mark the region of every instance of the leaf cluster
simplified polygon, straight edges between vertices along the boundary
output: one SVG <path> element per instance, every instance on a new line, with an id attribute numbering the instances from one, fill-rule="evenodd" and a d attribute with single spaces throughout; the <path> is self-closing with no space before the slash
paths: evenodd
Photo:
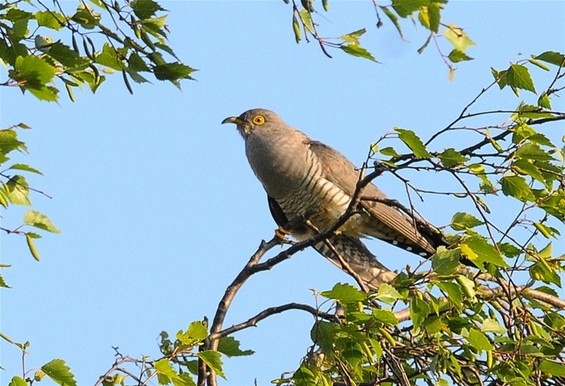
<path id="1" fill-rule="evenodd" d="M 31 208 L 31 192 L 42 193 L 31 187 L 28 182 L 24 173 L 29 173 L 42 175 L 40 171 L 24 163 L 11 162 L 10 160 L 14 153 L 27 153 L 27 148 L 18 136 L 18 131 L 29 129 L 28 126 L 22 123 L 8 128 L 0 129 L 0 206 L 6 209 L 13 205 L 25 206 L 30 208 L 24 213 L 22 224 L 12 228 L 0 227 L 0 230 L 9 234 L 20 235 L 24 237 L 28 248 L 31 254 L 36 260 L 40 260 L 40 255 L 34 241 L 42 236 L 38 232 L 26 230 L 30 227 L 38 231 L 44 231 L 54 233 L 59 233 L 58 229 L 47 216 Z M 0 274 L 0 286 L 5 288 L 9 287 Z M 3 268 L 9 267 L 6 265 L 0 266 Z"/>
<path id="2" fill-rule="evenodd" d="M 130 82 L 143 83 L 149 81 L 145 74 L 151 74 L 158 80 L 169 81 L 179 87 L 181 79 L 190 79 L 194 69 L 180 62 L 174 52 L 167 44 L 167 34 L 166 15 L 160 15 L 164 9 L 154 0 L 137 0 L 125 2 L 99 0 L 81 1 L 76 9 L 68 11 L 60 1 L 55 0 L 52 6 L 45 6 L 41 0 L 7 2 L 0 7 L 0 60 L 8 66 L 8 79 L 1 84 L 7 86 L 16 86 L 42 100 L 58 101 L 60 88 L 64 86 L 70 99 L 74 101 L 74 90 L 86 86 L 94 93 L 104 81 L 107 73 L 120 72 L 128 91 L 133 92 Z"/>
<path id="3" fill-rule="evenodd" d="M 408 21 L 418 24 L 430 33 L 417 53 L 422 53 L 432 41 L 435 42 L 439 54 L 449 70 L 450 79 L 454 76 L 456 63 L 473 60 L 466 52 L 474 43 L 461 27 L 454 24 L 445 24 L 442 20 L 442 10 L 449 0 L 393 0 L 388 4 L 373 2 L 377 28 L 383 27 L 387 19 L 397 31 L 401 39 L 405 40 L 403 22 Z M 367 59 L 376 62 L 374 55 L 360 44 L 360 39 L 367 31 L 365 27 L 343 35 L 336 39 L 323 37 L 318 31 L 319 23 L 316 17 L 318 13 L 318 2 L 311 0 L 301 0 L 299 3 L 293 0 L 292 25 L 296 42 L 299 43 L 304 39 L 307 43 L 311 37 L 318 42 L 325 55 L 331 57 L 327 48 L 337 48 L 350 55 Z M 442 38 L 452 47 L 448 53 L 444 53 L 438 38 Z M 329 0 L 322 0 L 321 5 L 324 12 L 329 12 L 330 8 Z M 287 4 L 291 0 L 285 0 Z"/>

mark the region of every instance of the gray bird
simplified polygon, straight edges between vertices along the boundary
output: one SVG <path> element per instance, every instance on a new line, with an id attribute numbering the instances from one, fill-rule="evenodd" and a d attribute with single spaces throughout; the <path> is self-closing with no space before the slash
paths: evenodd
<path id="1" fill-rule="evenodd" d="M 304 133 L 288 125 L 274 112 L 263 109 L 251 109 L 236 117 L 227 117 L 222 123 L 234 123 L 245 141 L 245 151 L 251 167 L 267 193 L 269 208 L 276 222 L 281 227 L 297 219 L 305 220 L 299 225 L 286 230 L 299 240 L 304 240 L 331 227 L 347 209 L 359 180 L 359 171 L 344 155 L 327 145 L 311 139 Z M 361 237 L 374 237 L 423 256 L 429 256 L 443 243 L 440 235 L 422 227 L 396 207 L 375 200 L 363 199 L 360 203 L 360 211 L 354 215 L 330 237 L 326 241 L 315 244 L 314 248 L 338 267 L 355 276 L 368 288 L 376 289 L 381 283 L 391 281 L 396 274 L 383 266 L 361 241 Z M 368 184 L 361 193 L 364 198 L 386 199 L 385 194 L 372 184 Z"/>

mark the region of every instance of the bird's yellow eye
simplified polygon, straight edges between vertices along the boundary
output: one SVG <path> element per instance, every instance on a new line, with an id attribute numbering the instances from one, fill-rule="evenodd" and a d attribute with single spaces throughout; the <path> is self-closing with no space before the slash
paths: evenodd
<path id="1" fill-rule="evenodd" d="M 261 125 L 265 123 L 265 119 L 264 116 L 260 115 L 256 115 L 253 119 L 252 122 L 257 125 Z"/>

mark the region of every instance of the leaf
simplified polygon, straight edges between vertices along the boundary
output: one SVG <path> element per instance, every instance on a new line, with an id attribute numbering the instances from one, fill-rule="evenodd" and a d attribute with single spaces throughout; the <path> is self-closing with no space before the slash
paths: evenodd
<path id="1" fill-rule="evenodd" d="M 460 285 L 450 282 L 437 282 L 436 285 L 447 295 L 447 299 L 454 304 L 457 308 L 461 308 L 462 306 L 463 293 Z"/>
<path id="2" fill-rule="evenodd" d="M 420 7 L 418 17 L 419 20 L 422 25 L 429 30 L 435 33 L 439 32 L 440 20 L 441 17 L 440 12 L 442 5 L 431 1 L 428 5 Z"/>
<path id="3" fill-rule="evenodd" d="M 416 330 L 418 330 L 430 313 L 431 309 L 427 302 L 415 296 L 410 303 L 409 312 L 410 310 L 410 316 Z"/>
<path id="4" fill-rule="evenodd" d="M 47 27 L 47 28 L 55 30 L 60 30 L 64 25 L 66 19 L 63 15 L 58 12 L 54 10 L 47 11 L 39 11 L 34 14 L 35 18 L 39 26 Z"/>
<path id="5" fill-rule="evenodd" d="M 380 6 L 379 4 L 379 7 L 390 20 L 393 24 L 397 30 L 402 40 L 403 39 L 404 39 L 403 33 L 399 21 L 398 16 L 386 6 Z"/>
<path id="6" fill-rule="evenodd" d="M 561 377 L 565 377 L 565 367 L 562 362 L 553 361 L 546 359 L 542 359 L 542 360 L 538 368 L 538 370 L 548 375 L 552 376 Z"/>
<path id="7" fill-rule="evenodd" d="M 0 288 L 11 288 L 4 279 L 2 275 L 0 275 Z"/>
<path id="8" fill-rule="evenodd" d="M 173 63 L 168 63 L 154 66 L 153 70 L 155 77 L 159 80 L 167 80 L 172 82 L 176 84 L 179 79 L 194 79 L 189 75 L 196 70 L 188 66 L 178 62 Z"/>
<path id="9" fill-rule="evenodd" d="M 330 291 L 324 291 L 320 294 L 323 296 L 330 299 L 336 300 L 343 303 L 350 303 L 362 301 L 366 299 L 366 295 L 354 287 L 348 284 L 337 283 Z"/>
<path id="10" fill-rule="evenodd" d="M 25 213 L 24 218 L 24 224 L 28 225 L 50 232 L 55 233 L 59 233 L 60 231 L 51 221 L 48 217 L 41 213 L 33 210 L 30 210 Z"/>
<path id="11" fill-rule="evenodd" d="M 518 176 L 514 175 L 502 177 L 500 181 L 503 193 L 508 196 L 511 196 L 521 201 L 530 201 L 534 199 L 534 196 L 531 189 L 528 185 L 523 177 Z"/>
<path id="12" fill-rule="evenodd" d="M 173 383 L 174 386 L 191 386 L 196 385 L 192 379 L 189 374 L 179 374 L 173 367 L 171 363 L 165 358 L 164 358 L 154 362 L 154 367 L 158 374 L 157 375 L 160 384 L 168 384 Z"/>
<path id="13" fill-rule="evenodd" d="M 63 43 L 58 42 L 51 45 L 48 51 L 48 55 L 59 62 L 65 67 L 73 69 L 84 68 L 90 64 L 90 59 L 81 57 L 78 53 Z"/>
<path id="14" fill-rule="evenodd" d="M 530 142 L 526 142 L 519 147 L 513 155 L 517 158 L 523 158 L 529 160 L 533 160 L 546 161 L 553 160 L 553 157 L 547 152 L 542 149 L 538 144 Z M 533 135 L 528 138 L 531 142 L 532 141 Z M 551 145 L 551 143 L 548 144 Z"/>
<path id="15" fill-rule="evenodd" d="M 375 309 L 372 310 L 372 314 L 375 319 L 385 324 L 392 325 L 397 325 L 399 322 L 397 318 L 393 312 L 386 310 L 373 308 Z"/>
<path id="16" fill-rule="evenodd" d="M 8 384 L 8 386 L 28 386 L 28 384 L 25 380 L 18 376 L 14 376 Z"/>
<path id="17" fill-rule="evenodd" d="M 563 66 L 565 62 L 565 55 L 561 53 L 553 51 L 547 51 L 533 58 L 539 60 L 555 65 L 556 66 Z"/>
<path id="18" fill-rule="evenodd" d="M 41 367 L 41 370 L 50 378 L 56 383 L 62 386 L 76 386 L 77 384 L 72 373 L 71 373 L 70 369 L 62 359 L 54 359 Z"/>
<path id="19" fill-rule="evenodd" d="M 6 197 L 14 204 L 28 206 L 31 204 L 29 198 L 29 188 L 26 179 L 22 176 L 16 175 L 11 178 L 3 185 Z"/>
<path id="20" fill-rule="evenodd" d="M 425 147 L 421 139 L 416 135 L 414 131 L 405 129 L 397 128 L 393 129 L 398 133 L 399 137 L 410 149 L 416 157 L 421 158 L 430 158 L 431 156 Z"/>
<path id="21" fill-rule="evenodd" d="M 33 234 L 29 232 L 25 234 L 26 242 L 28 246 L 29 251 L 36 261 L 40 261 L 40 255 L 35 245 Z"/>
<path id="22" fill-rule="evenodd" d="M 505 70 L 499 72 L 493 69 L 493 74 L 497 83 L 501 89 L 507 86 L 511 87 L 511 88 L 516 95 L 519 95 L 518 89 L 523 89 L 534 93 L 536 92 L 534 84 L 530 74 L 528 68 L 523 65 L 517 64 L 511 64 L 509 68 Z"/>
<path id="23" fill-rule="evenodd" d="M 451 168 L 455 166 L 461 165 L 468 161 L 468 157 L 464 156 L 453 148 L 447 148 L 440 154 L 438 156 L 443 165 L 448 168 Z"/>
<path id="24" fill-rule="evenodd" d="M 433 271 L 439 275 L 448 275 L 452 274 L 456 271 L 459 266 L 460 262 L 460 251 L 456 250 L 447 250 L 444 246 L 440 246 L 432 257 L 431 262 Z"/>
<path id="25" fill-rule="evenodd" d="M 390 304 L 394 302 L 399 299 L 402 299 L 403 297 L 394 287 L 387 283 L 382 283 L 378 289 L 376 298 L 381 301 L 386 302 L 384 303 Z"/>
<path id="26" fill-rule="evenodd" d="M 504 334 L 508 331 L 505 327 L 501 326 L 497 320 L 493 319 L 485 319 L 482 324 L 481 329 L 482 332 L 491 332 L 497 334 Z"/>
<path id="27" fill-rule="evenodd" d="M 152 18 L 159 11 L 163 11 L 164 9 L 158 3 L 153 0 L 133 0 L 130 4 L 133 11 L 138 18 L 142 20 Z"/>
<path id="28" fill-rule="evenodd" d="M 391 5 L 400 17 L 405 18 L 409 16 L 416 11 L 422 6 L 426 5 L 428 2 L 428 0 L 392 0 Z"/>
<path id="29" fill-rule="evenodd" d="M 51 65 L 43 58 L 31 55 L 23 57 L 19 56 L 16 60 L 14 66 L 14 70 L 10 71 L 10 76 L 13 80 L 17 81 L 20 86 L 27 89 L 40 89 L 52 80 L 55 75 L 55 68 Z"/>
<path id="30" fill-rule="evenodd" d="M 296 16 L 296 13 L 293 14 L 292 22 L 293 30 L 295 38 L 295 40 L 297 44 L 301 41 L 302 37 L 302 31 L 300 25 Z"/>
<path id="31" fill-rule="evenodd" d="M 10 170 L 21 170 L 37 174 L 42 175 L 43 175 L 40 171 L 28 165 L 24 164 L 17 163 L 12 165 L 7 169 Z"/>
<path id="32" fill-rule="evenodd" d="M 465 336 L 470 345 L 480 352 L 485 351 L 490 351 L 494 348 L 488 339 L 485 334 L 478 330 L 473 328 L 470 328 L 467 336 Z"/>
<path id="33" fill-rule="evenodd" d="M 101 17 L 98 13 L 94 12 L 92 9 L 81 2 L 77 9 L 76 13 L 72 16 L 72 20 L 78 23 L 83 27 L 87 29 L 93 29 L 97 26 L 99 26 Z"/>
<path id="34" fill-rule="evenodd" d="M 449 53 L 448 58 L 451 62 L 456 63 L 463 61 L 468 61 L 473 60 L 473 58 L 469 56 L 464 52 L 458 49 L 454 49 Z"/>
<path id="35" fill-rule="evenodd" d="M 484 263 L 489 263 L 501 267 L 506 267 L 507 264 L 495 247 L 488 243 L 483 237 L 477 236 L 472 236 L 463 242 L 461 246 L 461 252 L 465 255 L 480 268 L 484 266 Z"/>
<path id="36" fill-rule="evenodd" d="M 222 368 L 221 354 L 216 351 L 202 351 L 197 354 L 200 359 L 207 364 L 209 368 L 222 378 L 226 379 L 225 375 Z"/>
<path id="37" fill-rule="evenodd" d="M 240 350 L 240 342 L 230 335 L 225 337 L 221 338 L 219 342 L 218 351 L 229 357 L 248 356 L 254 354 L 254 350 Z"/>
<path id="38" fill-rule="evenodd" d="M 469 47 L 475 45 L 475 44 L 468 36 L 463 29 L 453 24 L 449 24 L 445 29 L 443 34 L 446 39 L 452 44 L 454 48 L 464 53 Z"/>
<path id="39" fill-rule="evenodd" d="M 484 224 L 485 223 L 474 216 L 470 214 L 462 212 L 458 212 L 453 215 L 451 222 L 451 227 L 455 230 L 463 230 L 471 228 Z"/>
<path id="40" fill-rule="evenodd" d="M 378 62 L 377 61 L 369 51 L 362 47 L 356 44 L 342 44 L 338 47 L 348 54 L 354 56 L 364 58 L 370 60 L 374 62 Z"/>

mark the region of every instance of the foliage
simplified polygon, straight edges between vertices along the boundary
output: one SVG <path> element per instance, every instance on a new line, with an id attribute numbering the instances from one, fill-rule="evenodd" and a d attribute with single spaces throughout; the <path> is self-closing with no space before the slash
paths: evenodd
<path id="1" fill-rule="evenodd" d="M 440 56 L 449 70 L 449 79 L 453 78 L 456 69 L 454 65 L 460 62 L 473 60 L 466 52 L 474 43 L 461 27 L 451 23 L 447 24 L 442 21 L 442 10 L 449 0 L 393 0 L 388 4 L 373 3 L 376 19 L 377 28 L 383 27 L 386 20 L 393 25 L 402 40 L 404 40 L 403 23 L 406 19 L 418 24 L 429 32 L 428 37 L 418 50 L 420 54 L 424 52 L 431 42 L 434 42 Z M 318 13 L 319 3 L 313 0 L 302 0 L 298 3 L 292 0 L 292 24 L 296 42 L 300 43 L 303 39 L 308 43 L 310 38 L 316 40 L 324 54 L 331 58 L 328 48 L 340 49 L 350 55 L 367 59 L 373 61 L 377 61 L 370 51 L 360 45 L 360 37 L 368 31 L 364 28 L 342 35 L 338 39 L 324 38 L 319 31 Z M 451 50 L 446 55 L 443 51 L 440 37 L 449 43 Z M 322 0 L 321 5 L 324 12 L 329 12 L 330 8 L 329 0 Z M 283 0 L 288 4 L 291 0 Z"/>
<path id="2" fill-rule="evenodd" d="M 271 269 L 294 254 L 330 236 L 337 228 L 289 246 L 280 253 L 263 261 L 266 253 L 282 242 L 278 236 L 262 244 L 224 293 L 210 326 L 207 320 L 193 322 L 173 336 L 162 331 L 159 346 L 162 356 L 155 359 L 126 357 L 117 351 L 114 363 L 96 385 L 155 384 L 182 386 L 217 384 L 217 376 L 224 378 L 223 359 L 254 354 L 242 349 L 233 335 L 272 316 L 293 309 L 313 315 L 312 345 L 298 369 L 274 382 L 281 385 L 431 384 L 481 384 L 544 385 L 565 384 L 565 302 L 558 297 L 565 257 L 552 250 L 565 216 L 564 148 L 539 129 L 565 119 L 565 112 L 552 109 L 553 100 L 563 88 L 565 54 L 548 51 L 500 70 L 491 69 L 494 80 L 463 109 L 458 117 L 425 141 L 413 129 L 395 128 L 373 144 L 363 170 L 370 173 L 360 181 L 360 188 L 385 172 L 398 177 L 410 193 L 408 213 L 417 213 L 411 196 L 439 195 L 457 202 L 467 200 L 470 209 L 455 212 L 444 230 L 451 243 L 415 269 L 405 268 L 393 282 L 382 284 L 375 293 L 364 292 L 342 283 L 320 294 L 328 300 L 318 308 L 296 303 L 274 306 L 226 329 L 222 323 L 237 293 L 251 276 Z M 17 86 L 42 100 L 57 101 L 60 84 L 64 85 L 71 100 L 76 87 L 88 86 L 94 93 L 108 73 L 119 71 L 131 93 L 130 81 L 148 82 L 141 73 L 152 73 L 157 80 L 167 80 L 178 86 L 181 79 L 189 79 L 193 69 L 179 62 L 171 48 L 166 45 L 167 30 L 161 6 L 153 0 L 136 0 L 129 2 L 81 1 L 76 9 L 67 12 L 58 0 L 49 8 L 40 1 L 17 0 L 0 5 L 0 59 L 10 68 L 4 86 Z M 472 59 L 465 53 L 473 43 L 459 26 L 443 24 L 440 15 L 447 0 L 393 0 L 389 5 L 374 4 L 379 28 L 385 16 L 403 38 L 401 20 L 414 20 L 430 32 L 419 53 L 442 35 L 452 46 L 450 53 L 440 54 L 453 76 L 455 63 Z M 9 163 L 9 153 L 26 151 L 25 144 L 18 139 L 18 131 L 28 127 L 23 124 L 0 130 L 0 161 L 3 165 L 0 205 L 31 205 L 30 192 L 42 193 L 30 187 L 23 174 L 40 172 L 27 164 Z M 314 38 L 329 57 L 328 48 L 338 48 L 348 54 L 376 61 L 372 54 L 360 45 L 364 27 L 332 41 L 319 36 L 315 1 L 291 2 L 295 40 Z M 23 376 L 13 376 L 10 386 L 27 386 L 47 378 L 60 385 L 76 386 L 73 374 L 63 359 L 52 359 L 30 375 L 23 363 Z M 41 236 L 25 227 L 50 232 L 59 231 L 46 216 L 30 208 L 19 227 L 0 230 L 24 236 L 33 258 L 40 259 L 33 240 Z M 508 87 L 518 98 L 522 91 L 535 96 L 535 102 L 520 100 L 514 108 L 471 112 L 478 100 L 497 86 L 502 91 Z M 448 181 L 442 189 L 423 187 L 412 181 L 410 172 L 444 174 Z M 553 73 L 552 80 L 538 92 L 531 71 L 532 66 Z M 507 225 L 493 222 L 491 212 L 502 205 L 513 217 Z M 0 332 L 0 338 L 20 349 L 24 360 L 30 343 L 16 342 Z M 463 132 L 470 142 L 460 148 L 444 147 Z M 465 268 L 459 263 L 462 258 L 475 263 L 475 268 Z M 504 125 L 491 121 L 502 114 L 508 118 Z M 329 10 L 328 0 L 321 1 L 324 12 Z M 346 220 L 356 209 L 352 208 L 340 220 Z M 8 286 L 0 275 L 0 287 Z M 103 13 L 111 22 L 103 24 Z"/>
<path id="3" fill-rule="evenodd" d="M 143 73 L 152 73 L 157 80 L 169 81 L 178 86 L 181 79 L 191 79 L 192 68 L 180 62 L 173 51 L 167 44 L 167 34 L 166 15 L 161 15 L 163 8 L 153 0 L 137 0 L 124 2 L 99 0 L 80 1 L 75 9 L 66 11 L 64 2 L 56 0 L 48 7 L 41 0 L 14 0 L 0 5 L 0 60 L 8 66 L 9 79 L 3 82 L 3 86 L 18 86 L 23 92 L 27 91 L 41 100 L 58 101 L 59 89 L 64 86 L 70 99 L 74 101 L 74 89 L 86 86 L 94 93 L 103 82 L 107 73 L 120 72 L 128 91 L 133 92 L 130 82 L 143 83 L 149 81 Z"/>

